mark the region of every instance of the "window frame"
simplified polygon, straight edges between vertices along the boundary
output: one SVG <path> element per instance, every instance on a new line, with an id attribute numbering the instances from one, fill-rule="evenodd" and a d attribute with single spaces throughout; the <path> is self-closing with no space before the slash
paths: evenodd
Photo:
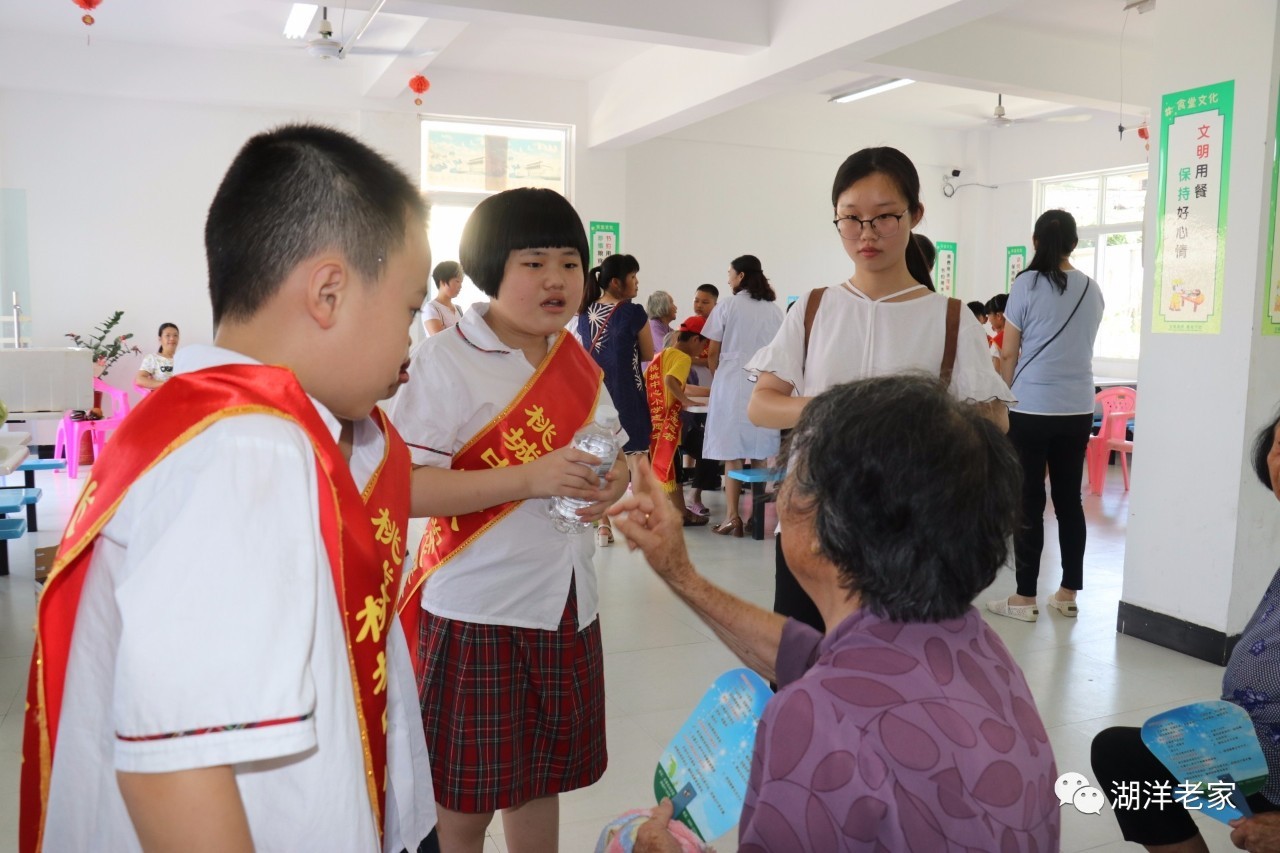
<path id="1" fill-rule="evenodd" d="M 1139 219 L 1120 222 L 1106 222 L 1106 204 L 1108 180 L 1117 177 L 1131 175 L 1138 172 L 1145 172 L 1147 185 L 1151 179 L 1151 166 L 1145 162 L 1133 165 L 1086 172 L 1059 175 L 1036 179 L 1034 183 L 1035 210 L 1041 212 L 1050 209 L 1046 197 L 1049 187 L 1055 184 L 1092 179 L 1098 179 L 1095 225 L 1076 227 L 1080 242 L 1092 241 L 1094 249 L 1091 269 L 1081 269 L 1096 280 L 1101 281 L 1098 275 L 1100 265 L 1104 263 L 1103 256 L 1107 237 L 1111 235 L 1137 232 L 1145 242 L 1146 200 L 1143 204 L 1142 215 Z M 1099 354 L 1095 343 L 1095 358 L 1116 361 L 1136 362 L 1141 353 L 1141 335 L 1139 330 L 1137 337 L 1138 356 L 1132 358 Z M 1138 325 L 1140 331 L 1146 307 L 1139 295 L 1137 308 L 1142 313 Z"/>
<path id="2" fill-rule="evenodd" d="M 419 187 L 422 192 L 429 194 L 433 204 L 473 207 L 485 198 L 497 194 L 496 190 L 465 190 L 433 189 L 427 185 L 428 137 L 431 123 L 463 125 L 472 128 L 485 126 L 506 129 L 528 128 L 543 131 L 557 131 L 563 134 L 564 162 L 563 166 L 564 184 L 563 195 L 573 204 L 575 195 L 575 172 L 576 126 L 567 124 L 499 119 L 429 113 L 418 114 L 419 125 Z"/>

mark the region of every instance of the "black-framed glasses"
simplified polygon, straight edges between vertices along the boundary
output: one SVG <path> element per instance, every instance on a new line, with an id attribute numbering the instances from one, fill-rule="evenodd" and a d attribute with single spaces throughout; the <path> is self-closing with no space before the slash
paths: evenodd
<path id="1" fill-rule="evenodd" d="M 873 233 L 877 236 L 886 238 L 891 237 L 899 231 L 901 219 L 909 212 L 905 211 L 901 214 L 884 213 L 865 220 L 852 215 L 837 217 L 833 222 L 841 236 L 847 239 L 858 239 L 861 235 L 863 226 L 869 225 Z"/>

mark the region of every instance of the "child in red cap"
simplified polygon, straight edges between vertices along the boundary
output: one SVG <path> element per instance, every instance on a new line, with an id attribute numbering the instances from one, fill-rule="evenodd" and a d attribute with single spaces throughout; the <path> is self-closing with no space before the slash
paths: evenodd
<path id="1" fill-rule="evenodd" d="M 680 481 L 679 446 L 681 431 L 681 407 L 696 405 L 693 396 L 708 396 L 709 388 L 687 384 L 693 357 L 701 353 L 708 341 L 701 334 L 705 321 L 702 316 L 691 316 L 680 324 L 672 344 L 656 355 L 645 371 L 646 393 L 651 416 L 650 456 L 653 472 L 684 519 L 684 526 L 701 526 L 708 523 L 708 517 L 694 514 L 686 508 Z"/>

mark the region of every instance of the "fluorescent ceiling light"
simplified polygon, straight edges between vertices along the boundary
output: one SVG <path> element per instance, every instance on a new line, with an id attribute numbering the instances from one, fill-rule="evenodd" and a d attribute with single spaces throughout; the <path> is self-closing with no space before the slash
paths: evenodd
<path id="1" fill-rule="evenodd" d="M 296 39 L 303 38 L 306 34 L 318 8 L 317 4 L 299 3 L 294 3 L 283 32 L 287 38 Z"/>
<path id="2" fill-rule="evenodd" d="M 886 80 L 882 78 L 872 78 L 858 88 L 840 95 L 832 97 L 830 101 L 836 103 L 847 103 L 906 86 L 915 82 L 914 80 L 905 78 L 898 78 Z"/>

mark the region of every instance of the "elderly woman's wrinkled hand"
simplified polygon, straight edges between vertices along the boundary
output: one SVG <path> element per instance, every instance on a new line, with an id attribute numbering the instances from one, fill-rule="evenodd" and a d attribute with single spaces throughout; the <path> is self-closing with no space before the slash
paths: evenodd
<path id="1" fill-rule="evenodd" d="M 609 510 L 615 529 L 625 537 L 631 550 L 640 549 L 653 569 L 666 580 L 673 582 L 680 576 L 692 573 L 683 533 L 683 520 L 666 496 L 646 463 L 638 466 L 630 495 L 624 497 Z"/>
<path id="2" fill-rule="evenodd" d="M 1253 853 L 1280 853 L 1280 813 L 1271 812 L 1232 821 L 1231 841 L 1238 848 Z"/>

